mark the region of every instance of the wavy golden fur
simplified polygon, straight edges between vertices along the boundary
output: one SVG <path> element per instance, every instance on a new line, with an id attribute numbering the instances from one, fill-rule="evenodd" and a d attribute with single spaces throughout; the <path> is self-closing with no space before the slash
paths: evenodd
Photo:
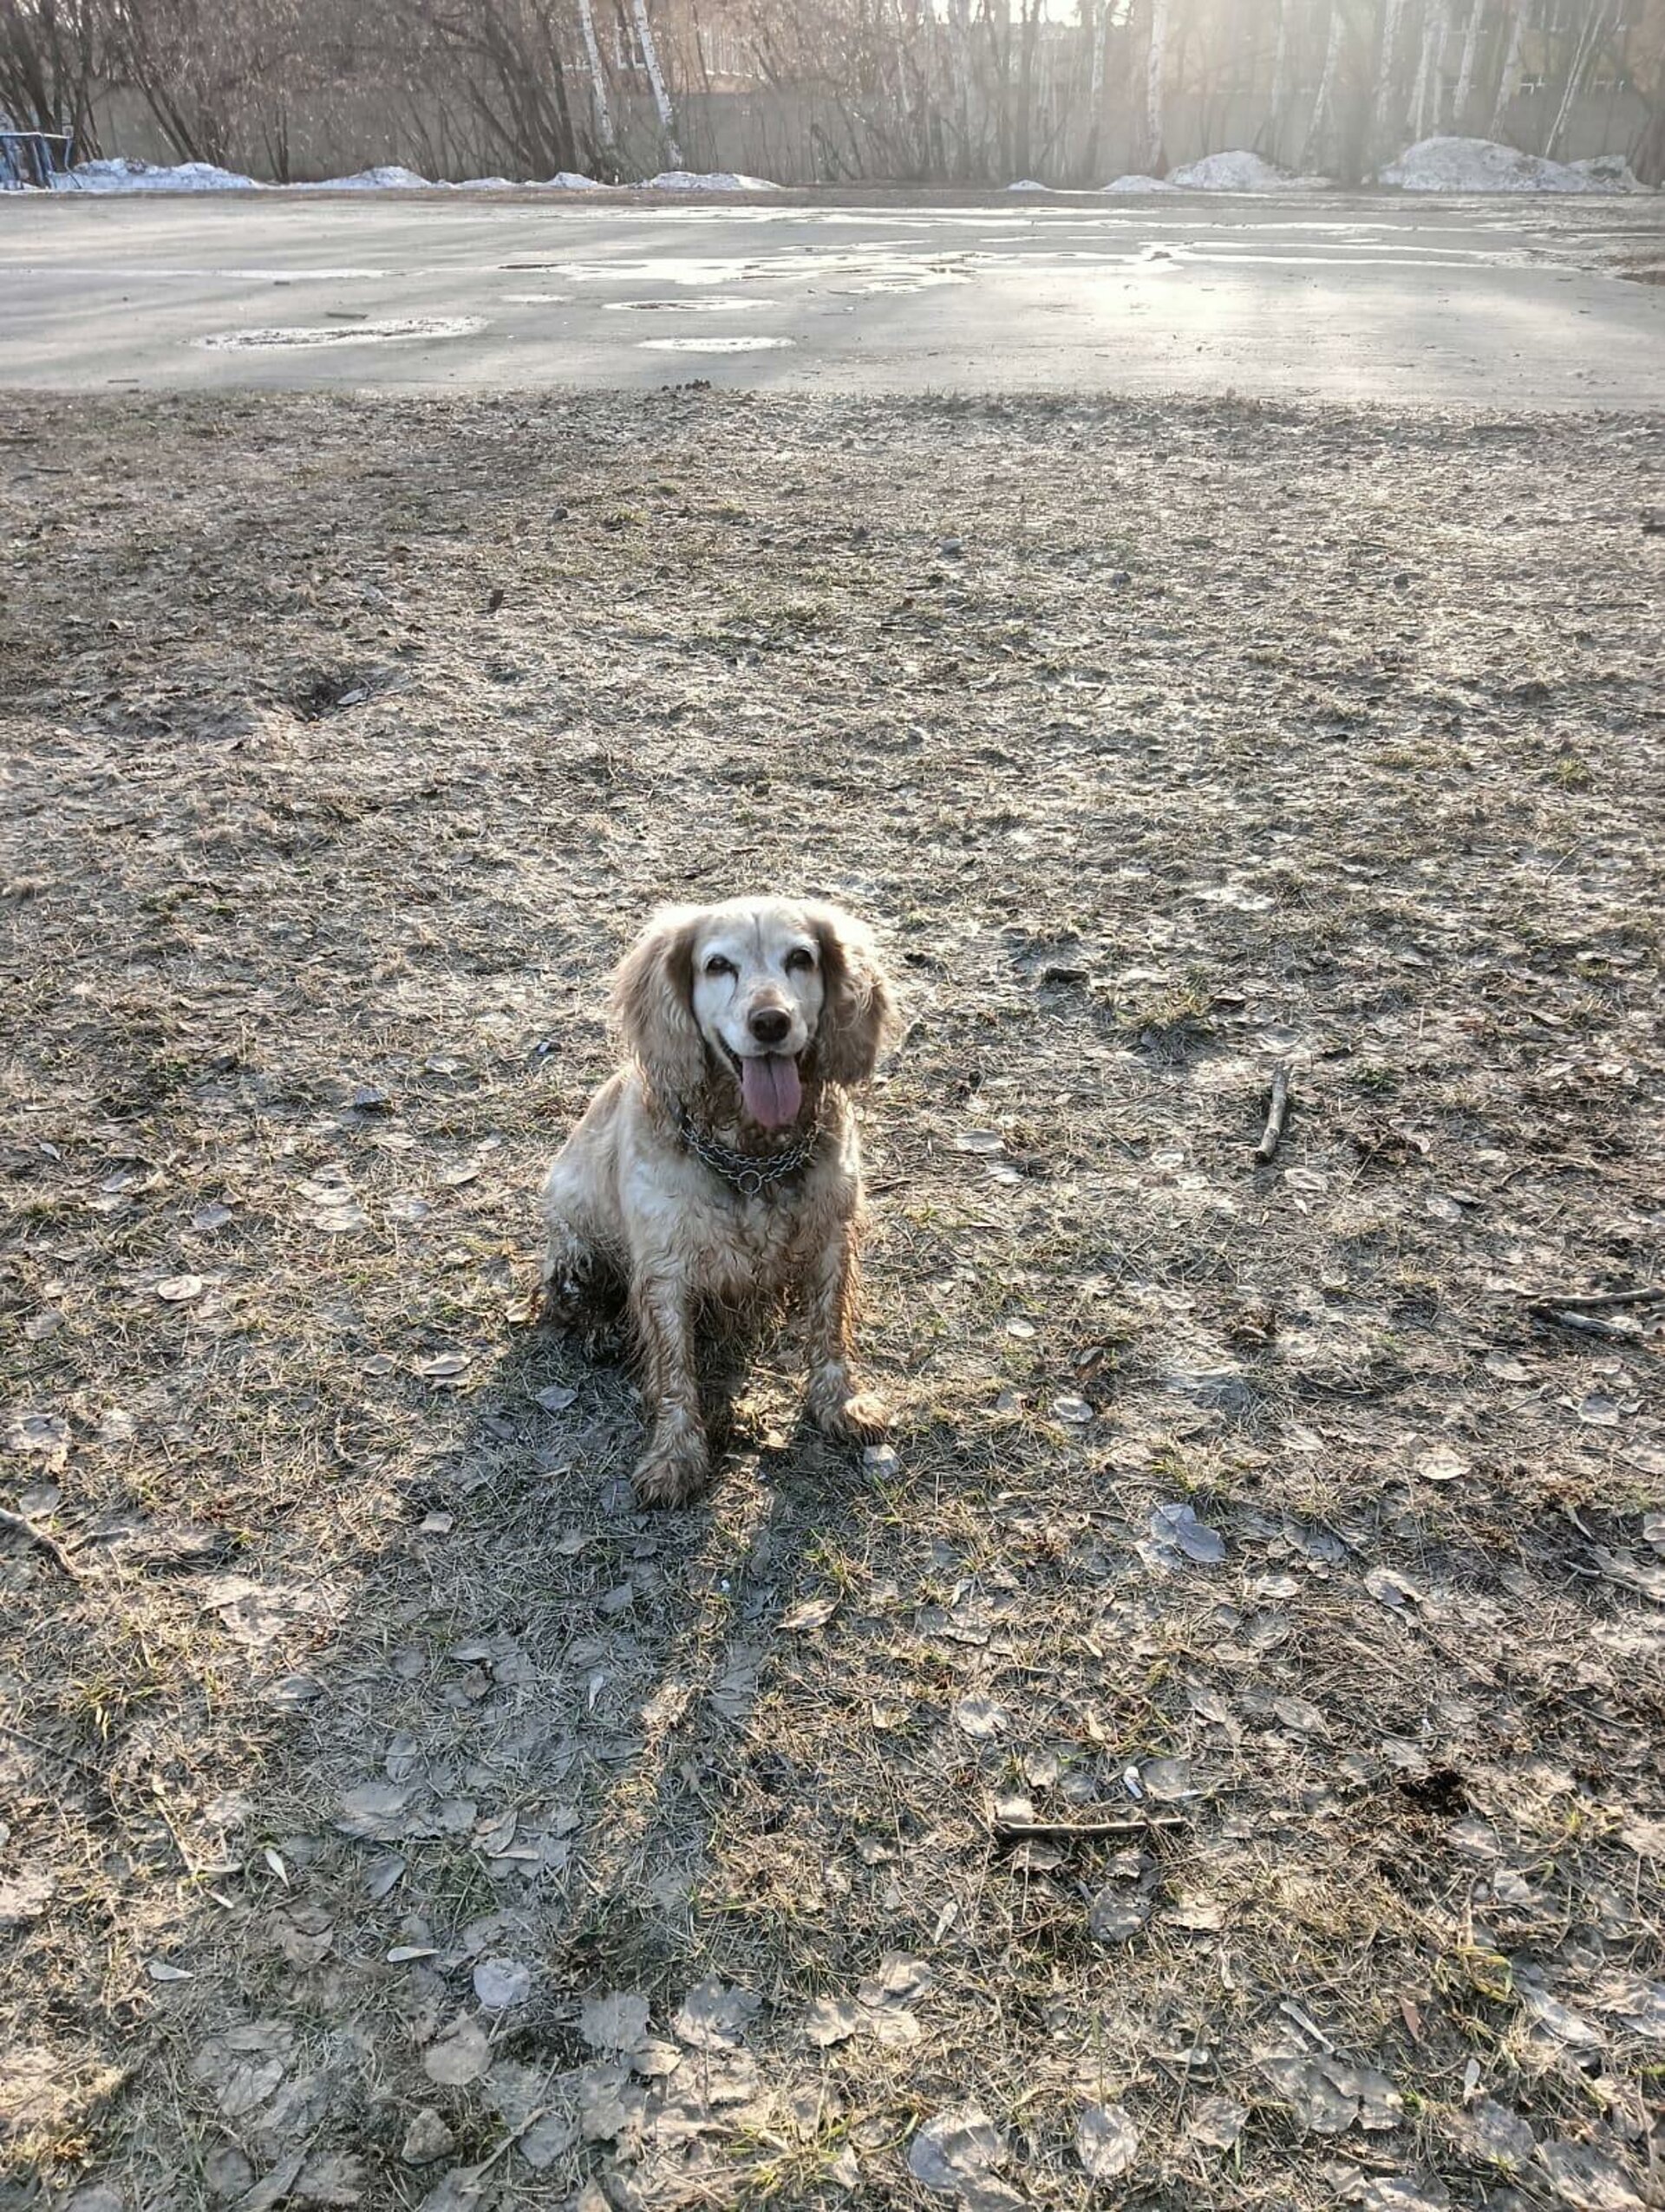
<path id="1" fill-rule="evenodd" d="M 852 1358 L 862 1203 L 859 1146 L 849 1094 L 868 1080 L 897 1015 L 893 992 L 870 930 L 849 914 L 821 903 L 764 899 L 663 910 L 652 917 L 616 975 L 612 1006 L 626 1060 L 602 1088 L 551 1168 L 544 1190 L 545 1311 L 555 1324 L 583 1329 L 622 1306 L 629 1309 L 652 1429 L 634 1481 L 643 1502 L 677 1504 L 697 1494 L 709 1477 L 709 1444 L 696 1374 L 697 1332 L 713 1318 L 786 1294 L 802 1308 L 809 1341 L 809 1413 L 828 1433 L 871 1442 L 884 1432 L 885 1413 L 852 1380 Z"/>

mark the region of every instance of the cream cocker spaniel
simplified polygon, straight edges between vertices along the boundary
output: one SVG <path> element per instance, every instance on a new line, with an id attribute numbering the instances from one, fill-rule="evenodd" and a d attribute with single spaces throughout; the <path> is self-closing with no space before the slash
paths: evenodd
<path id="1" fill-rule="evenodd" d="M 679 1504 L 698 1494 L 709 1476 L 709 1451 L 696 1370 L 695 1328 L 787 1294 L 801 1304 L 808 1324 L 808 1412 L 829 1435 L 871 1443 L 885 1432 L 884 1407 L 859 1391 L 851 1374 L 862 1197 L 858 1139 L 849 1094 L 869 1078 L 895 1015 L 893 995 L 868 930 L 832 905 L 766 898 L 656 913 L 617 973 L 613 1007 L 629 1060 L 601 1088 L 550 1170 L 541 1197 L 548 1239 L 543 1280 L 546 1316 L 558 1326 L 581 1329 L 628 1306 L 652 1430 L 633 1484 L 643 1504 Z"/>

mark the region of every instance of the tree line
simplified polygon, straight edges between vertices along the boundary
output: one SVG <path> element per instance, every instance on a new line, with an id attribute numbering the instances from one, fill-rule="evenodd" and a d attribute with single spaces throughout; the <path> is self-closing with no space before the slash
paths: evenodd
<path id="1" fill-rule="evenodd" d="M 1245 145 L 1289 166 L 1358 181 L 1413 140 L 1444 132 L 1513 139 L 1532 152 L 1561 154 L 1577 104 L 1607 98 L 1627 137 L 1619 147 L 1650 179 L 1665 172 L 1665 0 L 1078 0 L 1065 21 L 1057 0 L 0 0 L 0 114 L 24 128 L 73 127 L 91 152 L 113 91 L 139 101 L 175 158 L 244 166 L 281 182 L 305 172 L 304 143 L 320 115 L 375 114 L 408 164 L 435 177 L 493 171 L 523 179 L 575 169 L 611 182 L 696 154 L 720 112 L 790 118 L 776 134 L 780 165 L 801 181 L 996 185 L 1033 175 L 1052 184 L 1097 186 L 1117 160 L 1161 174 L 1182 115 L 1187 139 Z"/>

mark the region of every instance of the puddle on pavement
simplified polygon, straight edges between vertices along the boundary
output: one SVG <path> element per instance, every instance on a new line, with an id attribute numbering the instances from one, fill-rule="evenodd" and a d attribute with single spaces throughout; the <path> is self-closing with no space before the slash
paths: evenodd
<path id="1" fill-rule="evenodd" d="M 215 333 L 196 341 L 204 349 L 219 350 L 321 348 L 347 343 L 390 343 L 415 339 L 447 338 L 473 334 L 486 327 L 486 318 L 476 316 L 420 317 L 343 322 L 338 326 L 269 328 Z"/>
<path id="2" fill-rule="evenodd" d="M 714 336 L 666 337 L 637 342 L 638 349 L 663 350 L 714 354 L 754 352 L 770 349 L 791 349 L 794 342 L 788 338 L 778 336 Z"/>
<path id="3" fill-rule="evenodd" d="M 702 312 L 728 313 L 760 311 L 770 303 L 755 298 L 741 299 L 720 297 L 679 299 L 614 300 L 603 303 L 605 311 L 699 313 Z"/>

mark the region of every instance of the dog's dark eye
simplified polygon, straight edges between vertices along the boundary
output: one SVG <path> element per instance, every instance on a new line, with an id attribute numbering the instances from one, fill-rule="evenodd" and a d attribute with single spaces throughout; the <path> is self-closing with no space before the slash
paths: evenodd
<path id="1" fill-rule="evenodd" d="M 732 975 L 737 972 L 733 962 L 725 956 L 714 954 L 708 957 L 704 964 L 704 972 L 708 976 Z"/>
<path id="2" fill-rule="evenodd" d="M 785 966 L 787 972 L 798 971 L 801 972 L 813 971 L 815 965 L 814 956 L 807 949 L 800 947 L 793 949 L 787 956 Z"/>

